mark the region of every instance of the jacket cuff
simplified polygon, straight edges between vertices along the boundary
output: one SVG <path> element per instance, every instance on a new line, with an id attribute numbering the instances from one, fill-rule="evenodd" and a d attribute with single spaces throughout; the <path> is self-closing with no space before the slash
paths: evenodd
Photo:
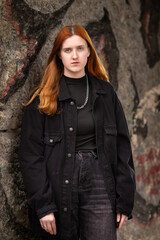
<path id="1" fill-rule="evenodd" d="M 128 218 L 129 219 L 127 220 L 132 219 L 132 214 L 128 211 L 118 208 L 116 210 L 117 215 L 118 213 L 126 215 Z"/>
<path id="2" fill-rule="evenodd" d="M 57 212 L 58 210 L 55 204 L 50 204 L 52 205 L 49 205 L 37 210 L 36 213 L 37 211 L 37 215 L 39 219 L 47 215 L 47 214 Z"/>

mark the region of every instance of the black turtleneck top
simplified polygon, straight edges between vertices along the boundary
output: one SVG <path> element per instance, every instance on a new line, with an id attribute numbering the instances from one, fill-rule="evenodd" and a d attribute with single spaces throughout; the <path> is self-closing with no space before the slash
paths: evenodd
<path id="1" fill-rule="evenodd" d="M 91 88 L 89 85 L 89 98 L 87 103 L 84 108 L 80 109 L 77 109 L 77 123 L 76 144 L 76 151 L 83 150 L 91 150 L 96 149 L 95 130 L 95 126 L 92 111 L 92 99 Z M 65 76 L 64 76 L 70 94 L 72 98 L 75 102 L 76 106 L 80 106 L 84 104 L 86 96 L 86 89 L 87 87 L 86 76 L 80 77 L 82 78 L 72 78 Z"/>

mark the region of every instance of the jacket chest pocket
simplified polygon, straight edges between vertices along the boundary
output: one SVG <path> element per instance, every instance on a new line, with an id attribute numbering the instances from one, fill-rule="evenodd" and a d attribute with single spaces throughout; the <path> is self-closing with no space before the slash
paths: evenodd
<path id="1" fill-rule="evenodd" d="M 61 134 L 57 134 L 55 135 L 46 135 L 44 138 L 44 143 L 49 146 L 53 146 L 57 143 L 61 142 L 62 138 L 62 135 Z"/>
<path id="2" fill-rule="evenodd" d="M 52 178 L 54 174 L 59 174 L 61 166 L 60 160 L 62 151 L 62 145 L 61 147 L 62 140 L 62 136 L 64 136 L 60 133 L 54 133 L 52 134 L 46 134 L 44 137 L 44 157 L 46 162 L 47 170 L 49 178 Z"/>

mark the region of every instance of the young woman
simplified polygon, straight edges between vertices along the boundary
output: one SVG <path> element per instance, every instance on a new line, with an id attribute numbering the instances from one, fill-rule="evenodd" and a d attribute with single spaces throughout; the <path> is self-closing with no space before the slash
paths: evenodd
<path id="1" fill-rule="evenodd" d="M 108 78 L 104 68 L 96 53 L 95 49 L 91 40 L 85 29 L 78 25 L 64 27 L 60 32 L 55 39 L 42 82 L 34 93 L 26 107 L 23 120 L 19 156 L 22 173 L 28 201 L 30 223 L 33 231 L 47 239 L 72 240 L 93 240 L 97 239 L 104 240 L 112 240 L 116 239 L 116 228 L 120 229 L 124 225 L 126 220 L 131 218 L 131 213 L 133 208 L 135 187 L 135 176 L 128 130 L 125 118 L 121 104 Z"/>

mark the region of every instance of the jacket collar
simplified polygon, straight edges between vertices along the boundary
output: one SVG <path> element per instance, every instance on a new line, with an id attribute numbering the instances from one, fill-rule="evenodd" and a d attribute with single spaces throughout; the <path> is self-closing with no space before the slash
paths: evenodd
<path id="1" fill-rule="evenodd" d="M 63 75 L 60 80 L 60 86 L 59 93 L 58 97 L 60 101 L 61 101 L 71 98 L 71 96 L 68 90 L 64 75 Z"/>
<path id="2" fill-rule="evenodd" d="M 102 94 L 106 94 L 106 90 L 104 90 L 103 86 L 104 85 L 100 82 L 103 81 L 103 80 L 98 79 L 90 74 L 91 73 L 87 73 L 89 81 L 90 82 L 93 93 Z M 60 80 L 60 86 L 59 93 L 58 97 L 60 101 L 67 100 L 65 99 L 70 99 L 71 97 L 71 96 L 68 90 L 64 75 L 63 75 Z"/>
<path id="3" fill-rule="evenodd" d="M 89 73 L 87 73 L 92 87 L 93 92 L 100 94 L 106 94 L 106 91 L 103 86 L 105 85 L 101 83 L 105 80 L 98 79 Z"/>

